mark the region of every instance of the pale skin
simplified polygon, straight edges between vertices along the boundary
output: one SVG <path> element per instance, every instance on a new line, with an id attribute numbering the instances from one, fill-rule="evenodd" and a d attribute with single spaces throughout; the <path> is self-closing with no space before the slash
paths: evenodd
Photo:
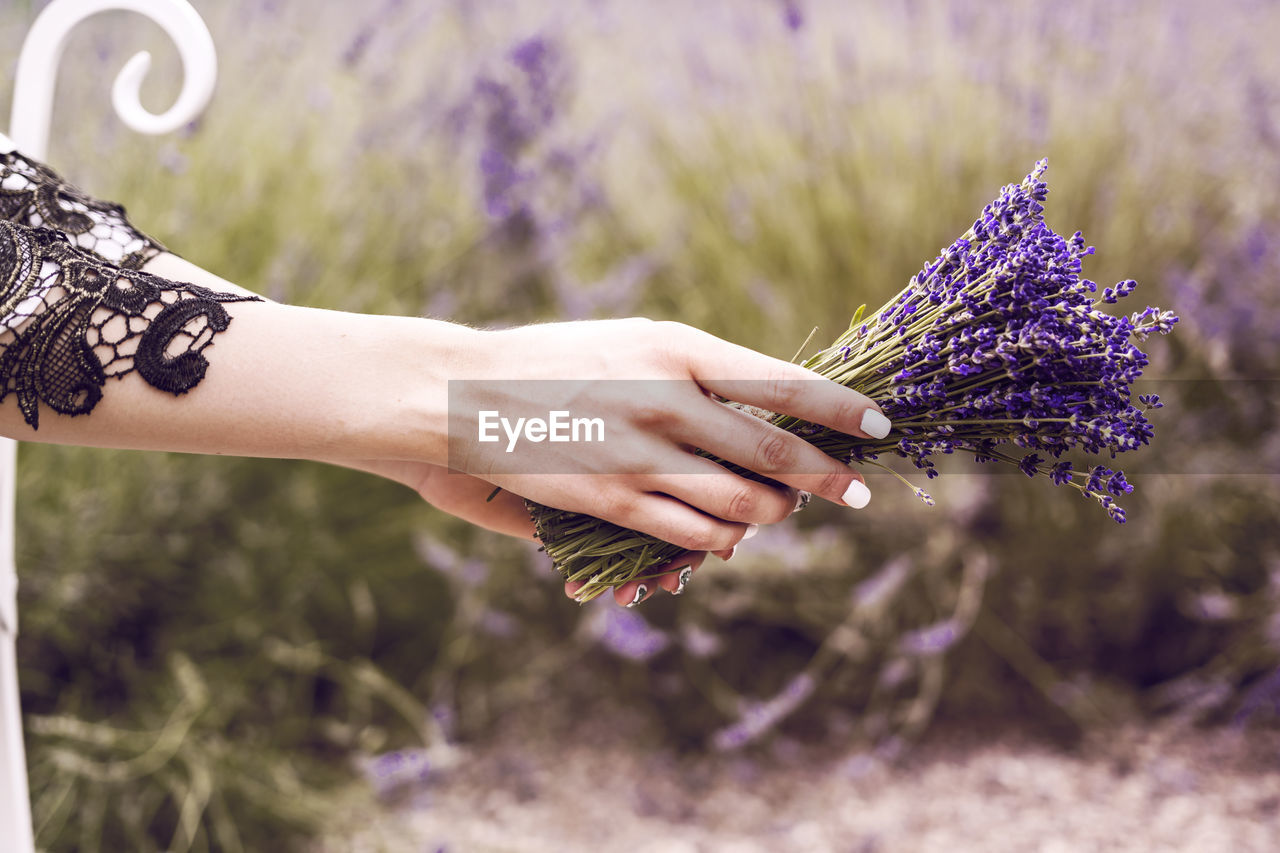
<path id="1" fill-rule="evenodd" d="M 778 522 L 793 512 L 800 489 L 843 506 L 866 503 L 861 476 L 789 433 L 719 403 L 713 394 L 863 436 L 864 415 L 879 408 L 859 393 L 830 382 L 814 382 L 813 373 L 683 325 L 635 319 L 538 325 L 499 331 L 478 330 L 438 320 L 354 314 L 264 302 L 227 303 L 233 321 L 206 352 L 210 364 L 206 377 L 186 395 L 172 397 L 131 375 L 109 383 L 92 414 L 73 418 L 42 409 L 39 431 L 28 428 L 12 398 L 0 406 L 0 433 L 12 439 L 92 446 L 320 460 L 368 471 L 407 485 L 433 506 L 488 529 L 529 540 L 534 532 L 522 498 L 596 516 L 688 548 L 643 595 L 677 591 L 679 569 L 700 566 L 708 552 L 727 560 L 757 525 Z M 592 400 L 610 413 L 612 441 L 576 447 L 551 473 L 497 471 L 494 445 L 476 445 L 449 459 L 447 380 L 488 378 L 507 380 L 581 379 L 574 401 Z M 163 254 L 149 261 L 147 272 L 223 292 L 250 293 L 174 255 Z M 612 392 L 609 379 L 664 379 L 670 393 L 640 402 Z M 691 458 L 697 447 L 785 484 L 779 488 L 746 480 L 707 460 Z M 619 605 L 636 602 L 638 581 L 613 591 Z M 665 474 L 697 464 L 698 476 Z M 546 408 L 568 401 L 538 400 Z M 571 598 L 581 585 L 564 588 Z"/>

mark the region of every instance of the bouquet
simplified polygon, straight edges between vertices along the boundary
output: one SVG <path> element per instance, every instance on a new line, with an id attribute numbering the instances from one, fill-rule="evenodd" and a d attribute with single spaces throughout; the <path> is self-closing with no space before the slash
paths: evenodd
<path id="1" fill-rule="evenodd" d="M 1079 470 L 1062 456 L 1068 452 L 1114 456 L 1149 443 L 1153 432 L 1144 412 L 1161 406 L 1157 395 L 1140 395 L 1135 406 L 1130 389 L 1149 360 L 1136 344 L 1155 332 L 1167 334 L 1179 318 L 1152 306 L 1129 316 L 1114 316 L 1102 308 L 1133 292 L 1137 282 L 1128 279 L 1097 293 L 1097 284 L 1081 277 L 1082 259 L 1093 253 L 1078 231 L 1068 239 L 1058 235 L 1043 222 L 1046 161 L 1041 160 L 1020 184 L 1006 186 L 964 235 L 916 274 L 898 295 L 868 318 L 860 307 L 847 331 L 803 365 L 818 374 L 876 399 L 894 426 L 885 439 L 862 439 L 783 415 L 755 412 L 843 461 L 888 469 L 876 460 L 884 453 L 908 459 L 929 478 L 937 476 L 934 455 L 966 453 L 979 462 L 1008 463 L 1094 500 L 1118 523 L 1126 518 L 1116 499 L 1133 491 L 1122 471 L 1100 463 Z M 565 581 L 586 581 L 577 598 L 584 602 L 628 581 L 645 578 L 684 552 L 680 547 L 601 520 L 528 502 L 538 536 Z M 716 459 L 741 475 L 763 480 L 760 476 Z M 912 487 L 929 506 L 934 501 L 922 488 Z"/>

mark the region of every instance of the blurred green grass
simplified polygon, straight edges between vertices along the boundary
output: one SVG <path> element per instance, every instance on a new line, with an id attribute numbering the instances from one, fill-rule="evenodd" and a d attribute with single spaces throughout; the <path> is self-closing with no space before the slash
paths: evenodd
<path id="1" fill-rule="evenodd" d="M 1049 156 L 1049 224 L 1100 247 L 1085 273 L 1103 283 L 1136 277 L 1141 301 L 1176 307 L 1183 272 L 1245 306 L 1252 325 L 1222 330 L 1189 318 L 1169 341 L 1154 344 L 1152 377 L 1171 381 L 1123 528 L 1090 506 L 1014 476 L 944 475 L 930 510 L 881 477 L 868 516 L 817 506 L 746 547 L 732 564 L 700 571 L 690 595 L 624 615 L 570 606 L 540 556 L 440 516 L 399 486 L 312 463 L 201 458 L 22 445 L 19 493 L 22 688 L 43 849 L 287 849 L 342 820 L 331 799 L 354 774 L 354 756 L 425 748 L 435 762 L 525 701 L 560 702 L 568 715 L 605 692 L 662 716 L 676 741 L 693 749 L 730 741 L 726 733 L 852 736 L 891 754 L 935 715 L 1021 715 L 1063 736 L 1123 713 L 1172 709 L 1222 722 L 1257 706 L 1256 688 L 1280 662 L 1276 444 L 1266 435 L 1275 397 L 1247 400 L 1237 372 L 1213 355 L 1223 336 L 1257 336 L 1254 364 L 1274 380 L 1277 295 L 1265 268 L 1225 271 L 1221 256 L 1247 232 L 1279 235 L 1276 10 L 1240 2 L 1234 15 L 1193 4 L 805 4 L 803 25 L 789 30 L 777 3 L 705 4 L 691 17 L 657 5 L 390 4 L 355 16 L 347 5 L 243 2 L 201 4 L 221 53 L 220 91 L 199 126 L 162 140 L 133 137 L 108 118 L 100 78 L 136 46 L 153 48 L 160 71 L 144 93 L 160 109 L 174 90 L 176 60 L 158 32 L 114 14 L 83 28 L 67 57 L 50 161 L 93 194 L 126 202 L 135 221 L 192 261 L 276 299 L 345 310 L 433 315 L 490 325 L 634 314 L 682 321 L 786 359 L 818 324 L 818 345 L 837 334 L 860 302 L 875 307 L 966 226 L 998 189 Z M 33 12 L 20 4 L 0 11 L 0 34 L 15 51 Z M 505 191 L 479 165 L 488 150 L 519 176 Z M 798 672 L 816 677 L 810 694 L 777 713 Z M 546 48 L 536 74 L 512 58 L 533 37 Z M 1246 476 L 1184 476 L 1194 460 Z M 913 632 L 942 623 L 955 629 L 931 646 Z M 655 654 L 635 638 L 663 638 Z"/>

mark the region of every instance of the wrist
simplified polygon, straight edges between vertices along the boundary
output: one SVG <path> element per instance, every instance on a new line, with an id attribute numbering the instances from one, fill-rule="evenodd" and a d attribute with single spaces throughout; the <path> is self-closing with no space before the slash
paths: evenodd
<path id="1" fill-rule="evenodd" d="M 448 465 L 448 381 L 482 375 L 483 332 L 463 326 L 433 319 L 394 317 L 359 317 L 360 339 L 350 375 L 353 392 L 346 407 L 350 420 L 346 422 L 350 432 L 343 454 L 350 455 L 352 447 L 368 458 L 410 460 L 442 466 Z"/>

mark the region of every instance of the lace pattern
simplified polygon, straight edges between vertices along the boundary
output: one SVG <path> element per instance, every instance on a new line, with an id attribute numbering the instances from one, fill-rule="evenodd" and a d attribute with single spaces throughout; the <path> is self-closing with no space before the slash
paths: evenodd
<path id="1" fill-rule="evenodd" d="M 0 403 L 13 393 L 26 423 L 38 430 L 41 405 L 65 415 L 88 414 L 101 398 L 107 380 L 136 372 L 154 388 L 176 395 L 184 394 L 202 380 L 209 364 L 203 352 L 231 322 L 224 303 L 261 300 L 256 297 L 219 293 L 196 285 L 175 282 L 135 269 L 121 268 L 73 244 L 75 237 L 59 230 L 33 228 L 0 219 Z"/>
<path id="2" fill-rule="evenodd" d="M 134 228 L 127 219 L 122 206 L 93 199 L 65 181 L 49 167 L 13 150 L 0 156 L 0 217 L 34 228 L 51 228 L 65 233 L 74 245 L 124 269 L 140 269 L 150 260 L 166 250 L 161 244 Z"/>

